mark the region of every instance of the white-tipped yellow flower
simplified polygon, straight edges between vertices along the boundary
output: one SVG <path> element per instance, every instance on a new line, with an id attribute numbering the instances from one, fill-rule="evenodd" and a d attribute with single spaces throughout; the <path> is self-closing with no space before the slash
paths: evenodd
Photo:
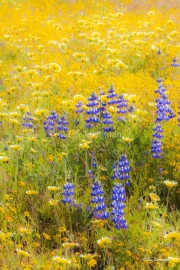
<path id="1" fill-rule="evenodd" d="M 129 143 L 133 141 L 133 138 L 123 137 L 122 136 L 122 140 L 125 142 L 128 142 Z"/>
<path id="2" fill-rule="evenodd" d="M 17 254 L 23 258 L 28 257 L 30 257 L 30 254 L 29 253 L 25 251 L 20 249 L 16 249 Z"/>
<path id="3" fill-rule="evenodd" d="M 0 156 L 0 162 L 6 163 L 7 162 L 11 159 L 10 158 L 6 156 Z"/>
<path id="4" fill-rule="evenodd" d="M 145 207 L 147 209 L 153 210 L 158 208 L 158 205 L 154 204 L 151 202 L 152 203 L 147 203 Z"/>
<path id="5" fill-rule="evenodd" d="M 59 200 L 51 199 L 48 201 L 51 206 L 56 206 L 58 204 Z"/>
<path id="6" fill-rule="evenodd" d="M 107 247 L 110 243 L 111 245 L 112 239 L 108 237 L 104 237 L 100 239 L 97 241 L 97 243 L 98 245 L 103 248 Z"/>
<path id="7" fill-rule="evenodd" d="M 177 240 L 180 240 L 180 233 L 175 231 L 173 232 L 171 232 L 165 235 L 164 238 L 167 240 L 175 240 L 173 241 Z"/>
<path id="8" fill-rule="evenodd" d="M 54 256 L 52 259 L 53 261 L 62 265 L 70 265 L 71 264 L 71 260 L 63 257 L 58 256 Z"/>
<path id="9" fill-rule="evenodd" d="M 47 189 L 51 191 L 56 191 L 60 189 L 60 187 L 56 186 L 48 186 Z"/>
<path id="10" fill-rule="evenodd" d="M 10 148 L 13 150 L 19 151 L 23 149 L 21 145 L 10 145 Z"/>
<path id="11" fill-rule="evenodd" d="M 54 72 L 59 73 L 61 71 L 61 67 L 56 63 L 50 63 L 49 66 L 50 70 L 52 70 Z"/>
<path id="12" fill-rule="evenodd" d="M 62 245 L 65 249 L 69 249 L 79 246 L 79 244 L 77 243 L 72 243 L 66 242 L 68 243 L 63 243 Z"/>
<path id="13" fill-rule="evenodd" d="M 158 195 L 154 193 L 150 193 L 149 195 L 152 201 L 160 201 L 160 199 Z"/>
<path id="14" fill-rule="evenodd" d="M 175 181 L 165 180 L 164 183 L 166 186 L 166 187 L 171 188 L 176 186 L 179 184 Z"/>
<path id="15" fill-rule="evenodd" d="M 27 190 L 25 193 L 28 195 L 37 195 L 39 192 L 36 190 Z"/>

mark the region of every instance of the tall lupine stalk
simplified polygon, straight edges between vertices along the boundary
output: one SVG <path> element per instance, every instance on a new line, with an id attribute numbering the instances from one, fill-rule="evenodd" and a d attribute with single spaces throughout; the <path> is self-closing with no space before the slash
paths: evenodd
<path id="1" fill-rule="evenodd" d="M 75 202 L 73 195 L 74 197 L 74 185 L 72 183 L 66 182 L 68 183 L 64 184 L 63 189 L 62 196 L 63 194 L 62 203 L 67 204 L 70 206 L 76 206 L 76 200 Z"/>
<path id="2" fill-rule="evenodd" d="M 86 113 L 89 117 L 86 120 L 86 122 L 85 127 L 88 128 L 92 128 L 97 124 L 99 123 L 99 110 L 100 112 L 99 105 L 99 100 L 98 96 L 94 93 L 92 93 L 90 97 L 88 99 L 88 104 L 86 105 L 89 109 L 86 112 Z"/>
<path id="3" fill-rule="evenodd" d="M 46 133 L 47 137 L 49 137 L 53 135 L 56 131 L 56 125 L 58 120 L 58 116 L 56 112 L 54 111 L 53 110 L 49 116 L 48 115 L 45 121 L 43 122 L 44 126 L 44 129 Z"/>
<path id="4" fill-rule="evenodd" d="M 97 219 L 107 219 L 109 218 L 109 214 L 106 209 L 107 207 L 104 201 L 104 192 L 102 188 L 102 184 L 98 181 L 95 181 L 93 185 L 92 186 L 91 199 L 92 197 L 91 202 L 94 206 L 93 211 L 93 217 Z"/>
<path id="5" fill-rule="evenodd" d="M 130 184 L 129 180 L 130 176 L 129 174 L 130 170 L 129 162 L 126 156 L 127 155 L 121 155 L 121 156 L 117 162 L 113 165 L 114 170 L 112 178 L 115 180 L 121 181 L 121 183 L 114 183 L 114 186 L 112 192 L 112 212 L 113 218 L 112 220 L 115 225 L 113 226 L 118 229 L 123 229 L 128 228 L 128 226 L 124 217 L 124 210 L 125 206 L 126 194 L 125 189 L 123 183 L 125 180 L 125 184 L 128 185 Z"/>
<path id="6" fill-rule="evenodd" d="M 163 138 L 163 134 L 162 136 L 163 130 L 161 124 L 164 121 L 168 121 L 172 118 L 176 116 L 175 115 L 171 109 L 170 106 L 170 102 L 168 99 L 166 93 L 165 95 L 166 90 L 163 85 L 162 83 L 162 79 L 157 79 L 158 85 L 158 89 L 154 91 L 160 95 L 159 98 L 156 99 L 156 105 L 157 109 L 156 112 L 156 116 L 155 123 L 159 123 L 153 128 L 154 133 L 153 134 L 154 139 L 152 141 L 151 151 L 153 159 L 154 158 L 162 158 L 162 143 L 161 139 Z"/>

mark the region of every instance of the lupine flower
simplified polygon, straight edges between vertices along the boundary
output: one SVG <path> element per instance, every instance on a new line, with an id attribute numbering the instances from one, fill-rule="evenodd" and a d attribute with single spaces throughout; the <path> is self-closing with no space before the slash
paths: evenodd
<path id="1" fill-rule="evenodd" d="M 160 94 L 160 98 L 156 99 L 156 104 L 157 110 L 156 112 L 157 116 L 155 122 L 168 121 L 172 118 L 176 116 L 170 108 L 170 101 L 168 99 L 166 93 L 165 95 L 166 89 L 163 87 L 161 79 L 158 79 L 159 85 L 158 89 L 154 91 L 156 92 L 154 93 L 158 93 Z"/>
<path id="2" fill-rule="evenodd" d="M 76 206 L 76 203 L 73 197 L 74 195 L 74 185 L 71 183 L 67 182 L 63 187 L 63 190 L 64 188 L 62 195 L 63 193 L 63 197 L 62 202 L 65 204 L 69 204 L 71 206 Z"/>
<path id="3" fill-rule="evenodd" d="M 120 95 L 117 101 L 118 106 L 117 104 L 118 111 L 116 112 L 120 115 L 118 119 L 118 120 L 122 120 L 122 116 L 123 118 L 124 116 L 128 111 L 127 109 L 128 105 L 126 100 L 125 100 L 123 95 Z"/>
<path id="4" fill-rule="evenodd" d="M 121 183 L 117 183 L 119 184 L 114 184 L 114 187 L 112 191 L 112 212 L 113 218 L 112 220 L 115 225 L 114 227 L 118 229 L 123 229 L 128 228 L 128 226 L 124 217 L 124 211 L 125 205 L 124 203 L 126 199 L 125 192 L 125 190 Z"/>
<path id="5" fill-rule="evenodd" d="M 44 124 L 44 129 L 46 133 L 47 136 L 49 137 L 55 133 L 56 126 L 55 124 L 58 118 L 58 116 L 56 112 L 54 111 L 53 110 L 49 116 L 47 116 L 47 117 L 43 124 Z"/>
<path id="6" fill-rule="evenodd" d="M 91 180 L 95 178 L 95 176 L 91 170 L 89 170 L 88 173 L 89 177 Z"/>
<path id="7" fill-rule="evenodd" d="M 91 161 L 92 167 L 97 167 L 96 158 L 95 160 L 94 152 L 91 152 Z"/>
<path id="8" fill-rule="evenodd" d="M 101 114 L 103 121 L 102 119 L 102 124 L 107 125 L 102 129 L 106 132 L 114 131 L 114 129 L 112 125 L 113 125 L 112 117 L 110 113 L 106 111 Z"/>
<path id="9" fill-rule="evenodd" d="M 153 159 L 154 158 L 162 158 L 162 142 L 158 139 L 154 139 L 152 142 L 151 151 Z"/>
<path id="10" fill-rule="evenodd" d="M 159 124 L 157 125 L 153 128 L 154 133 L 153 136 L 154 137 L 157 139 L 159 139 L 163 138 L 163 134 L 162 136 L 163 130 L 160 124 Z"/>
<path id="11" fill-rule="evenodd" d="M 178 110 L 178 115 L 180 115 L 180 103 L 179 101 L 179 107 L 178 105 L 179 112 Z M 178 124 L 179 122 L 178 126 L 180 126 L 180 116 L 178 119 Z"/>
<path id="12" fill-rule="evenodd" d="M 99 107 L 99 103 L 98 96 L 94 93 L 92 93 L 88 100 L 89 101 L 87 105 L 85 106 L 90 107 L 86 112 L 86 114 L 90 115 L 86 120 L 86 124 L 84 125 L 88 128 L 91 128 L 96 124 L 99 122 L 99 111 L 100 111 Z"/>
<path id="13" fill-rule="evenodd" d="M 33 117 L 32 117 L 30 112 L 26 112 L 26 114 L 23 118 L 24 122 L 22 125 L 23 128 L 32 129 L 33 129 L 34 126 L 32 122 L 33 121 Z"/>
<path id="14" fill-rule="evenodd" d="M 113 85 L 111 85 L 109 90 L 108 93 L 107 98 L 109 99 L 108 104 L 108 105 L 112 105 L 117 104 L 117 94 L 115 92 Z"/>
<path id="15" fill-rule="evenodd" d="M 177 62 L 177 60 L 175 56 L 172 60 L 171 66 L 174 67 L 178 67 L 179 65 Z"/>
<path id="16" fill-rule="evenodd" d="M 76 105 L 76 113 L 82 113 L 83 111 L 83 107 L 82 109 L 83 104 L 80 100 Z"/>
<path id="17" fill-rule="evenodd" d="M 130 177 L 130 173 L 129 175 L 130 169 L 130 165 L 126 155 L 121 155 L 120 159 L 113 165 L 114 171 L 112 178 L 115 179 L 120 180 L 122 180 L 120 181 L 125 180 L 127 186 L 128 185 L 131 183 L 129 181 Z"/>
<path id="18" fill-rule="evenodd" d="M 66 139 L 66 136 L 63 134 L 68 132 L 68 123 L 65 116 L 62 116 L 57 123 L 58 124 L 57 126 L 57 130 L 61 132 L 62 133 L 60 133 L 56 136 L 61 139 Z"/>
<path id="19" fill-rule="evenodd" d="M 97 219 L 108 219 L 109 215 L 107 211 L 106 210 L 107 207 L 105 203 L 104 202 L 104 194 L 101 183 L 98 181 L 96 181 L 92 186 L 92 190 L 91 194 L 92 200 L 91 198 L 91 203 L 96 205 L 95 206 L 93 212 L 93 217 Z"/>
<path id="20" fill-rule="evenodd" d="M 158 82 L 158 89 L 154 91 L 160 95 L 160 97 L 156 99 L 156 105 L 157 109 L 156 114 L 157 116 L 155 120 L 155 123 L 163 122 L 164 121 L 168 121 L 172 118 L 176 116 L 170 108 L 170 102 L 167 97 L 166 93 L 165 95 L 166 90 L 163 85 L 162 83 L 162 79 L 158 78 L 160 79 L 155 80 Z M 153 137 L 156 139 L 153 139 L 151 149 L 152 157 L 155 158 L 161 158 L 162 156 L 162 144 L 161 140 L 163 137 L 162 132 L 164 131 L 163 130 L 160 124 L 158 124 L 153 128 L 153 132 L 154 130 Z"/>

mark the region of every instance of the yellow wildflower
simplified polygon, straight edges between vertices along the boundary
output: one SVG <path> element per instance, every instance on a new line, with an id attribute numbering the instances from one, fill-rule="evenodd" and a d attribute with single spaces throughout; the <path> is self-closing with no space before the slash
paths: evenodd
<path id="1" fill-rule="evenodd" d="M 160 199 L 158 195 L 154 193 L 150 193 L 149 195 L 152 201 L 160 201 Z"/>
<path id="2" fill-rule="evenodd" d="M 20 249 L 16 249 L 17 254 L 21 256 L 22 257 L 30 257 L 30 254 L 27 252 Z"/>
<path id="3" fill-rule="evenodd" d="M 48 201 L 51 206 L 56 206 L 58 204 L 59 200 L 51 199 Z"/>
<path id="4" fill-rule="evenodd" d="M 174 187 L 178 185 L 179 184 L 175 181 L 166 180 L 165 182 L 164 180 L 164 185 L 165 183 L 166 187 L 170 188 Z"/>
<path id="5" fill-rule="evenodd" d="M 147 203 L 145 207 L 147 209 L 157 209 L 158 207 L 158 205 L 154 204 L 151 202 L 152 203 Z"/>
<path id="6" fill-rule="evenodd" d="M 97 241 L 97 243 L 98 245 L 103 248 L 107 247 L 107 245 L 111 244 L 112 240 L 112 239 L 108 237 L 104 237 L 100 239 Z"/>
<path id="7" fill-rule="evenodd" d="M 57 72 L 57 73 L 61 71 L 61 67 L 56 63 L 50 63 L 49 67 L 52 71 Z"/>
<path id="8" fill-rule="evenodd" d="M 10 147 L 11 149 L 19 151 L 23 149 L 21 145 L 10 145 Z"/>
<path id="9" fill-rule="evenodd" d="M 97 264 L 97 261 L 95 259 L 91 259 L 87 262 L 88 266 L 93 267 Z"/>
<path id="10" fill-rule="evenodd" d="M 36 190 L 27 190 L 25 193 L 28 195 L 37 195 L 39 192 Z"/>
<path id="11" fill-rule="evenodd" d="M 178 240 L 176 239 L 180 240 L 180 233 L 178 232 L 174 232 L 176 231 L 172 232 L 171 232 L 165 235 L 164 238 L 167 240 L 172 240 L 170 239 L 174 240 Z"/>
<path id="12" fill-rule="evenodd" d="M 56 191 L 60 189 L 62 187 L 54 186 L 48 186 L 47 189 L 51 191 Z"/>
<path id="13" fill-rule="evenodd" d="M 66 228 L 63 226 L 61 227 L 59 227 L 58 230 L 60 232 L 66 232 Z"/>
<path id="14" fill-rule="evenodd" d="M 67 249 L 70 249 L 76 247 L 74 246 L 79 246 L 79 244 L 77 243 L 71 243 L 65 242 L 67 243 L 63 243 L 62 246 Z"/>
<path id="15" fill-rule="evenodd" d="M 71 264 L 71 260 L 70 259 L 66 259 L 66 258 L 58 256 L 55 256 L 51 259 L 54 261 L 60 264 L 65 265 L 70 265 Z"/>
<path id="16" fill-rule="evenodd" d="M 46 233 L 42 233 L 42 234 L 46 240 L 51 240 L 51 236 Z"/>

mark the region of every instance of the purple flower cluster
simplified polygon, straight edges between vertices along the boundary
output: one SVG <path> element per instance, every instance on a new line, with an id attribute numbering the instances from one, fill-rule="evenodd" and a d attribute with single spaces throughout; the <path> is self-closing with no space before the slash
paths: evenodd
<path id="1" fill-rule="evenodd" d="M 97 219 L 107 219 L 109 218 L 109 214 L 106 210 L 107 207 L 104 201 L 104 194 L 101 183 L 98 181 L 96 181 L 92 186 L 91 198 L 91 203 L 95 205 L 94 209 L 93 210 L 93 217 Z"/>
<path id="2" fill-rule="evenodd" d="M 109 91 L 108 89 L 108 93 L 107 98 L 109 99 L 108 104 L 108 105 L 112 105 L 117 104 L 117 96 L 118 96 L 115 92 L 113 85 L 111 85 Z"/>
<path id="3" fill-rule="evenodd" d="M 63 196 L 62 203 L 67 204 L 71 206 L 76 206 L 76 203 L 73 197 L 74 195 L 74 185 L 71 183 L 67 182 L 63 187 L 63 194 L 62 192 Z"/>
<path id="4" fill-rule="evenodd" d="M 32 124 L 33 118 L 34 117 L 32 117 L 30 112 L 27 112 L 25 116 L 23 117 L 24 123 L 23 121 L 22 127 L 28 129 L 33 129 L 34 127 L 33 122 Z"/>
<path id="5" fill-rule="evenodd" d="M 87 105 L 86 106 L 90 108 L 86 111 L 86 115 L 87 113 L 89 117 L 86 120 L 86 124 L 84 125 L 88 128 L 91 128 L 98 123 L 99 123 L 99 110 L 100 112 L 99 105 L 99 101 L 98 96 L 94 93 L 92 93 L 88 100 L 89 101 Z"/>
<path id="6" fill-rule="evenodd" d="M 59 117 L 57 113 L 54 111 L 53 110 L 49 116 L 47 116 L 47 117 L 43 124 L 44 124 L 44 129 L 46 133 L 47 136 L 50 137 L 56 133 L 57 133 L 57 138 L 62 139 L 66 139 L 66 137 L 65 135 L 68 131 L 68 123 L 65 116 Z"/>
<path id="7" fill-rule="evenodd" d="M 156 105 L 157 109 L 156 112 L 156 116 L 155 123 L 159 123 L 153 128 L 154 133 L 153 134 L 153 138 L 151 148 L 152 157 L 155 158 L 162 158 L 162 148 L 163 144 L 162 144 L 161 140 L 163 137 L 162 132 L 163 134 L 163 130 L 161 124 L 164 121 L 169 121 L 170 119 L 175 117 L 175 115 L 171 109 L 170 106 L 170 102 L 167 97 L 166 92 L 165 94 L 166 90 L 164 87 L 162 83 L 162 79 L 157 79 L 158 85 L 158 89 L 154 91 L 156 92 L 155 93 L 159 94 L 159 98 L 156 99 Z"/>
<path id="8" fill-rule="evenodd" d="M 76 104 L 76 113 L 79 114 L 77 113 L 82 113 L 83 111 L 83 107 L 82 109 L 83 103 L 81 101 L 77 101 L 79 102 Z"/>
<path id="9" fill-rule="evenodd" d="M 130 184 L 129 180 L 130 178 L 130 165 L 126 155 L 121 155 L 121 156 L 117 162 L 113 165 L 113 169 L 114 169 L 112 178 L 115 179 L 123 181 L 125 181 L 126 186 L 129 186 Z"/>
<path id="10" fill-rule="evenodd" d="M 155 122 L 169 121 L 171 118 L 175 117 L 175 115 L 171 109 L 170 106 L 170 101 L 168 99 L 166 93 L 165 95 L 166 90 L 163 85 L 162 82 L 162 80 L 158 79 L 159 85 L 157 90 L 155 90 L 155 93 L 157 93 L 161 96 L 160 97 L 156 99 L 156 105 L 157 109 L 156 114 L 157 116 Z"/>
<path id="11" fill-rule="evenodd" d="M 106 126 L 102 129 L 106 132 L 114 131 L 112 117 L 110 113 L 106 111 L 102 113 L 102 116 L 101 114 L 103 121 L 102 119 L 102 124 Z"/>
<path id="12" fill-rule="evenodd" d="M 55 133 L 56 129 L 56 123 L 58 119 L 58 116 L 56 112 L 54 111 L 53 110 L 49 116 L 47 116 L 47 117 L 43 124 L 44 124 L 44 129 L 46 133 L 47 136 L 49 137 Z"/>
<path id="13" fill-rule="evenodd" d="M 57 138 L 64 139 L 66 139 L 65 133 L 69 132 L 68 131 L 68 123 L 65 116 L 62 116 L 57 123 L 57 130 L 61 132 L 59 134 L 58 132 Z"/>
<path id="14" fill-rule="evenodd" d="M 113 218 L 112 220 L 115 225 L 113 226 L 117 229 L 124 229 L 128 228 L 128 226 L 124 217 L 124 211 L 125 205 L 124 203 L 126 199 L 125 190 L 121 183 L 117 183 L 119 184 L 114 184 L 114 186 L 112 192 L 112 212 Z"/>
<path id="15" fill-rule="evenodd" d="M 117 102 L 118 106 L 117 104 L 118 111 L 117 112 L 119 115 L 118 120 L 122 121 L 123 118 L 124 120 L 124 115 L 127 114 L 128 110 L 127 108 L 128 106 L 127 101 L 125 100 L 123 95 L 120 95 L 118 100 Z"/>
<path id="16" fill-rule="evenodd" d="M 115 224 L 115 228 L 120 229 L 124 228 L 128 228 L 126 221 L 124 217 L 124 212 L 125 204 L 124 204 L 126 197 L 126 193 L 124 187 L 121 183 L 115 183 L 112 192 L 112 209 L 113 221 Z M 125 185 L 128 186 L 130 185 L 130 180 L 129 182 L 130 176 L 130 165 L 126 155 L 121 155 L 119 159 L 113 166 L 113 174 L 112 178 L 116 180 L 125 181 Z"/>
<path id="17" fill-rule="evenodd" d="M 179 65 L 177 62 L 177 60 L 175 56 L 172 60 L 171 66 L 174 67 L 178 67 Z"/>

